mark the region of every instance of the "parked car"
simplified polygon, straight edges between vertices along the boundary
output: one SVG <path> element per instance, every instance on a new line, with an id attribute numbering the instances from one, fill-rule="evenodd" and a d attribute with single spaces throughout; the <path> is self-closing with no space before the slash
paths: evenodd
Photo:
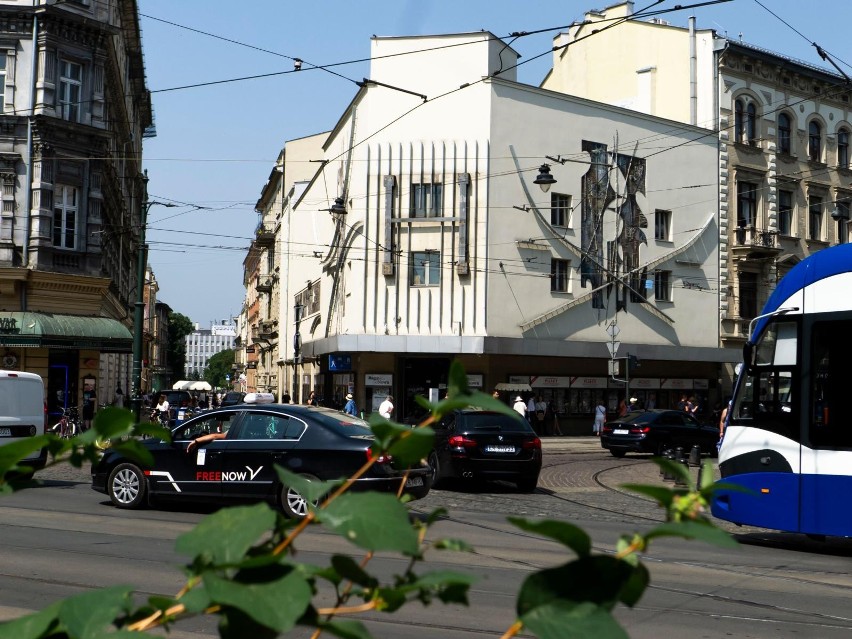
<path id="1" fill-rule="evenodd" d="M 532 492 L 536 487 L 542 464 L 541 441 L 525 419 L 496 412 L 473 409 L 454 410 L 433 427 L 436 433 L 435 446 L 428 459 L 432 472 L 433 486 L 451 480 L 507 480 L 516 484 L 521 492 Z"/>
<path id="2" fill-rule="evenodd" d="M 236 405 L 242 403 L 246 395 L 246 392 L 231 391 L 226 393 L 224 397 L 222 398 L 220 406 L 224 407 Z"/>
<path id="3" fill-rule="evenodd" d="M 243 403 L 234 406 L 207 411 L 173 428 L 171 443 L 150 439 L 141 441 L 155 459 L 151 467 L 143 467 L 109 448 L 92 469 L 92 488 L 109 496 L 114 505 L 120 508 L 136 508 L 159 499 L 198 501 L 249 500 L 278 504 L 289 517 L 302 518 L 308 513 L 308 504 L 297 491 L 281 482 L 273 466 L 279 465 L 310 479 L 330 480 L 352 476 L 369 458 L 373 435 L 366 421 L 331 410 L 312 406 Z M 391 461 L 383 460 L 374 464 L 366 474 L 354 482 L 352 490 L 398 491 L 405 472 L 394 467 Z M 426 463 L 410 470 L 403 490 L 416 499 L 424 497 L 431 487 L 431 472 Z M 188 454 L 190 441 L 214 433 L 220 438 L 194 446 Z"/>
<path id="4" fill-rule="evenodd" d="M 653 409 L 646 411 L 633 412 L 605 424 L 601 434 L 601 445 L 616 457 L 622 457 L 628 452 L 640 452 L 658 454 L 669 448 L 682 447 L 688 453 L 694 445 L 699 445 L 703 454 L 715 454 L 719 435 L 718 425 L 702 423 L 689 413 L 677 410 Z"/>
<path id="5" fill-rule="evenodd" d="M 39 375 L 33 373 L 4 370 L 0 370 L 0 446 L 18 442 L 46 433 L 47 413 L 43 380 Z M 29 467 L 32 471 L 21 473 L 19 478 L 29 479 L 35 471 L 43 468 L 47 460 L 47 450 L 42 448 L 31 452 L 21 460 L 21 465 Z"/>

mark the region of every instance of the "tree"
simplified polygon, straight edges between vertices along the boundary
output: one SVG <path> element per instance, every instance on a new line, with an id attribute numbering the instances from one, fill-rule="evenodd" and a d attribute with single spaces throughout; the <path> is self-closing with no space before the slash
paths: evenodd
<path id="1" fill-rule="evenodd" d="M 177 378 L 183 378 L 184 374 L 186 358 L 186 348 L 185 337 L 193 332 L 194 328 L 193 322 L 183 314 L 172 311 L 169 315 L 169 335 L 167 357 L 168 363 L 173 375 Z"/>
<path id="2" fill-rule="evenodd" d="M 234 350 L 228 349 L 219 352 L 210 357 L 202 378 L 215 388 L 226 386 L 226 375 L 232 374 L 232 366 L 235 360 L 235 354 Z"/>

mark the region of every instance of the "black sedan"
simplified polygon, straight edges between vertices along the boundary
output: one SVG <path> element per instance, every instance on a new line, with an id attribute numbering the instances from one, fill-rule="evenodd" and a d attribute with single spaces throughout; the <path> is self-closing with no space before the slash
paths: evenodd
<path id="1" fill-rule="evenodd" d="M 682 447 L 688 453 L 694 445 L 699 445 L 703 454 L 714 454 L 719 437 L 718 426 L 702 423 L 686 411 L 656 409 L 645 411 L 633 412 L 605 424 L 601 434 L 602 447 L 609 450 L 614 457 L 622 457 L 628 452 L 641 452 L 659 454 L 669 448 Z"/>
<path id="2" fill-rule="evenodd" d="M 429 465 L 432 469 L 433 485 L 454 480 L 507 480 L 516 484 L 519 490 L 526 492 L 535 491 L 542 463 L 541 441 L 525 419 L 494 412 L 471 409 L 453 411 L 432 427 L 436 430 L 435 446 L 429 457 Z"/>
<path id="3" fill-rule="evenodd" d="M 333 410 L 307 406 L 270 404 L 262 405 L 242 404 L 205 412 L 172 429 L 172 443 L 151 439 L 142 442 L 153 454 L 154 466 L 143 468 L 109 448 L 92 469 L 92 488 L 107 495 L 118 508 L 136 508 L 160 499 L 225 501 L 230 500 L 261 500 L 280 505 L 287 516 L 302 518 L 308 513 L 305 499 L 294 489 L 282 484 L 273 466 L 279 465 L 308 479 L 332 480 L 352 476 L 368 459 L 373 436 L 366 422 Z M 354 483 L 352 490 L 398 491 L 404 473 L 385 460 L 374 464 L 366 474 Z M 415 498 L 424 497 L 430 489 L 432 477 L 427 465 L 410 470 L 404 490 Z M 189 444 L 202 436 L 198 443 Z"/>

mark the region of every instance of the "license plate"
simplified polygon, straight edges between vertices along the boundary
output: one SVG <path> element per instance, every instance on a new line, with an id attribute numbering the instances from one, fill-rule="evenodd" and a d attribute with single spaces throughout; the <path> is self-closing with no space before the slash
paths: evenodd
<path id="1" fill-rule="evenodd" d="M 423 486 L 423 477 L 410 477 L 406 482 L 405 487 L 407 488 L 418 487 Z"/>
<path id="2" fill-rule="evenodd" d="M 614 429 L 612 434 L 620 435 L 624 435 L 629 434 L 629 430 L 627 429 Z"/>
<path id="3" fill-rule="evenodd" d="M 515 447 L 506 445 L 486 445 L 485 448 L 485 452 L 496 453 L 515 453 Z"/>
<path id="4" fill-rule="evenodd" d="M 7 427 L 4 427 L 0 428 L 0 437 L 11 437 L 11 429 Z"/>

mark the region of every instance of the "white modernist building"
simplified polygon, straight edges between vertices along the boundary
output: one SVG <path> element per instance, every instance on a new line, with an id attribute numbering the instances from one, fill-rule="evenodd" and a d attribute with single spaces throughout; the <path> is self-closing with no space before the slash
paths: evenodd
<path id="1" fill-rule="evenodd" d="M 415 412 L 414 395 L 439 396 L 452 359 L 461 359 L 475 387 L 539 393 L 553 405 L 562 425 L 575 421 L 591 429 L 590 414 L 601 397 L 614 408 L 625 385 L 608 375 L 610 354 L 639 356 L 643 366 L 632 374 L 630 393 L 662 406 L 684 392 L 712 400 L 720 364 L 733 358 L 719 347 L 718 292 L 719 255 L 717 141 L 696 127 L 519 83 L 513 70 L 518 54 L 491 33 L 483 32 L 429 37 L 373 38 L 371 75 L 325 140 L 321 166 L 298 197 L 287 205 L 280 244 L 292 247 L 281 275 L 289 319 L 278 324 L 280 380 L 293 380 L 294 400 L 313 389 L 331 405 L 353 391 L 360 409 L 374 410 L 388 392 L 395 396 L 399 419 Z M 546 193 L 535 183 L 556 180 Z"/>
<path id="2" fill-rule="evenodd" d="M 194 331 L 185 337 L 186 351 L 186 363 L 184 373 L 184 379 L 189 379 L 196 374 L 202 375 L 211 357 L 219 352 L 233 348 L 237 332 L 237 325 L 231 320 L 223 320 L 219 323 L 211 323 L 210 329 L 201 329 L 198 323 L 194 323 Z"/>

